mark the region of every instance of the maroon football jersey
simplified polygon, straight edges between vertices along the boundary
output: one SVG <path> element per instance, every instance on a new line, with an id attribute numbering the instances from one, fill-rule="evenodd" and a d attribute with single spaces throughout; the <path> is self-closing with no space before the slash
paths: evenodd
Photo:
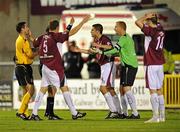
<path id="1" fill-rule="evenodd" d="M 161 65 L 165 63 L 163 52 L 163 47 L 165 34 L 163 29 L 161 25 L 158 22 L 157 27 L 151 27 L 145 24 L 143 25 L 142 32 L 144 32 L 145 36 L 144 51 L 145 49 L 144 56 L 144 65 Z"/>
<path id="2" fill-rule="evenodd" d="M 109 57 L 105 55 L 97 54 L 96 53 L 96 58 L 98 61 L 99 65 L 102 65 L 107 63 L 111 61 L 114 61 L 114 57 Z M 112 44 L 111 40 L 107 37 L 108 36 L 102 35 L 100 39 L 95 39 L 94 42 L 97 43 L 104 45 L 112 45 Z M 103 51 L 105 49 L 101 48 L 99 49 Z"/>
<path id="3" fill-rule="evenodd" d="M 34 47 L 39 47 L 39 55 L 41 63 L 45 65 L 50 69 L 52 70 L 56 70 L 56 71 L 62 78 L 64 75 L 64 69 L 60 52 L 59 52 L 57 44 L 62 44 L 66 41 L 68 40 L 69 36 L 68 32 L 58 33 L 49 32 L 48 34 L 45 34 L 37 38 L 34 42 Z"/>

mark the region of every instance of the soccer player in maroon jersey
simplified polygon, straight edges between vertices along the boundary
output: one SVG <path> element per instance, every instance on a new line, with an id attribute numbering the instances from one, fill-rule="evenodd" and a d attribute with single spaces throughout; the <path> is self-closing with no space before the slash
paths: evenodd
<path id="1" fill-rule="evenodd" d="M 100 54 L 94 54 L 96 55 L 96 59 L 101 69 L 101 75 L 100 80 L 101 78 L 100 90 L 104 97 L 108 106 L 110 111 L 105 119 L 111 119 L 122 118 L 123 115 L 122 112 L 119 99 L 114 89 L 114 85 L 116 69 L 114 62 L 114 57 L 112 56 L 108 56 Z M 105 35 L 101 34 L 103 33 L 103 26 L 100 24 L 94 24 L 93 26 L 92 24 L 91 34 L 93 38 L 93 42 L 91 46 L 93 46 L 86 52 L 82 52 L 85 53 L 96 53 L 93 51 L 93 47 L 100 50 L 105 51 L 110 49 L 113 47 L 112 44 L 111 40 Z"/>
<path id="2" fill-rule="evenodd" d="M 56 20 L 51 21 L 49 25 L 49 33 L 47 34 L 42 35 L 35 40 L 34 43 L 34 47 L 39 47 L 39 55 L 41 62 L 43 65 L 42 69 L 42 73 L 41 88 L 37 96 L 36 95 L 35 103 L 32 114 L 31 119 L 34 120 L 42 120 L 38 115 L 38 109 L 40 105 L 44 95 L 47 91 L 48 89 L 48 85 L 53 85 L 55 89 L 60 88 L 64 97 L 65 101 L 68 106 L 70 110 L 72 115 L 72 119 L 76 119 L 84 117 L 87 113 L 81 113 L 76 110 L 72 101 L 71 95 L 68 88 L 65 74 L 64 73 L 64 69 L 60 52 L 59 45 L 63 44 L 66 40 L 67 42 L 70 35 L 71 36 L 78 32 L 81 27 L 90 19 L 90 15 L 87 15 L 77 26 L 72 29 L 71 28 L 74 22 L 74 18 L 71 18 L 71 21 L 67 28 L 67 31 L 63 32 L 59 32 L 59 22 Z"/>
<path id="3" fill-rule="evenodd" d="M 162 88 L 164 76 L 163 69 L 163 65 L 165 62 L 163 54 L 163 42 L 165 35 L 165 33 L 162 26 L 161 25 L 158 21 L 158 19 L 157 14 L 153 13 L 149 13 L 144 16 L 140 18 L 135 22 L 136 24 L 141 30 L 145 35 L 145 39 L 144 48 L 145 52 L 144 53 L 144 59 L 145 73 L 146 87 L 149 88 L 150 94 L 151 95 L 150 99 L 152 106 L 153 116 L 150 120 L 146 121 L 144 122 L 146 123 L 159 122 L 164 122 L 165 120 L 165 113 L 164 98 L 161 90 Z"/>

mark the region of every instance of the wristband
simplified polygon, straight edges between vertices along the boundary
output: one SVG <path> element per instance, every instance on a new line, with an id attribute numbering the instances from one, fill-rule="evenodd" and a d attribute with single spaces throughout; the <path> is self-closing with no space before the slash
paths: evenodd
<path id="1" fill-rule="evenodd" d="M 70 24 L 65 28 L 69 31 L 70 31 L 73 25 L 71 24 Z"/>

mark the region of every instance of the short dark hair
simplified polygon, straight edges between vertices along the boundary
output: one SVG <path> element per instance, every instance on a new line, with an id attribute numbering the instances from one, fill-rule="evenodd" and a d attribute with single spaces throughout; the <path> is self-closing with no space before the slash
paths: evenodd
<path id="1" fill-rule="evenodd" d="M 59 21 L 57 20 L 52 20 L 54 21 L 50 21 L 49 28 L 51 30 L 55 30 L 59 25 Z"/>
<path id="2" fill-rule="evenodd" d="M 21 29 L 25 27 L 26 22 L 19 22 L 16 26 L 16 30 L 19 34 L 21 31 Z"/>
<path id="3" fill-rule="evenodd" d="M 152 21 L 152 23 L 157 25 L 158 21 L 158 18 L 156 14 L 155 13 L 154 18 L 153 16 L 150 20 Z"/>
<path id="4" fill-rule="evenodd" d="M 73 41 L 68 42 L 71 43 L 71 46 L 76 46 L 76 41 L 73 40 Z"/>
<path id="5" fill-rule="evenodd" d="M 126 29 L 127 27 L 125 22 L 123 21 L 119 21 L 117 22 L 126 32 Z"/>
<path id="6" fill-rule="evenodd" d="M 154 16 L 150 18 L 147 18 L 147 20 L 152 22 L 152 23 L 157 25 L 158 23 L 158 18 L 156 14 L 154 14 Z"/>
<path id="7" fill-rule="evenodd" d="M 103 30 L 103 26 L 100 24 L 95 24 L 91 26 L 93 27 L 102 34 Z"/>
<path id="8" fill-rule="evenodd" d="M 49 24 L 46 28 L 45 32 L 46 31 L 47 34 L 49 31 Z"/>

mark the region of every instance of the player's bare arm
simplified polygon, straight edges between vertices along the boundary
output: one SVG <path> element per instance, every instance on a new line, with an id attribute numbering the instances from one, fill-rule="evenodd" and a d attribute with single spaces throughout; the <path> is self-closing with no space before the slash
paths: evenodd
<path id="1" fill-rule="evenodd" d="M 143 27 L 143 25 L 146 19 L 151 18 L 155 16 L 155 13 L 151 13 L 153 12 L 149 13 L 148 13 L 144 15 L 144 16 L 140 18 L 135 21 L 135 23 L 141 30 Z"/>
<path id="2" fill-rule="evenodd" d="M 91 54 L 90 50 L 88 49 L 83 49 L 77 48 L 75 52 L 78 52 L 86 54 Z"/>
<path id="3" fill-rule="evenodd" d="M 86 22 L 90 20 L 91 16 L 90 15 L 86 15 L 88 16 L 85 16 L 81 22 L 75 27 L 71 30 L 70 29 L 69 36 L 71 36 L 77 33 L 80 29 Z"/>
<path id="4" fill-rule="evenodd" d="M 70 51 L 76 52 L 80 52 L 80 51 L 79 47 L 70 45 L 69 48 Z"/>
<path id="5" fill-rule="evenodd" d="M 88 49 L 89 50 L 85 49 L 79 49 L 80 52 L 86 54 L 91 54 L 90 50 Z"/>
<path id="6" fill-rule="evenodd" d="M 70 47 L 69 47 L 71 51 L 76 52 L 84 53 L 86 54 L 90 54 L 92 53 L 88 50 L 86 49 L 80 49 L 79 47 L 70 45 Z"/>
<path id="7" fill-rule="evenodd" d="M 97 43 L 92 43 L 92 47 L 93 46 L 97 48 L 110 49 L 112 49 L 112 46 L 110 45 L 104 45 Z"/>
<path id="8" fill-rule="evenodd" d="M 71 17 L 69 25 L 67 26 L 65 32 L 69 32 L 71 29 L 74 23 L 75 22 L 74 17 Z"/>

